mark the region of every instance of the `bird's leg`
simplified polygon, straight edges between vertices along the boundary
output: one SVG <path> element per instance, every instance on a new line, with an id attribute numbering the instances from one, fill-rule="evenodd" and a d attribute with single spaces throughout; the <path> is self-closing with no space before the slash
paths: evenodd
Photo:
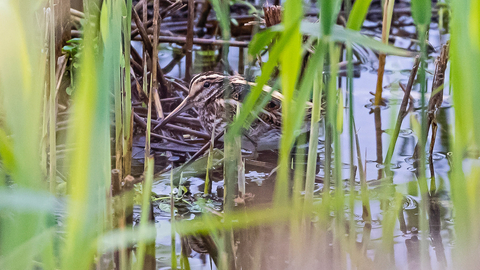
<path id="1" fill-rule="evenodd" d="M 257 149 L 258 143 L 255 141 L 248 135 L 246 131 L 243 131 L 242 133 L 248 141 L 252 143 L 253 147 L 252 152 L 251 154 L 242 155 L 246 158 L 249 159 L 255 159 L 259 156 L 258 155 Z M 244 148 L 248 150 L 250 149 L 246 148 Z"/>
<path id="2" fill-rule="evenodd" d="M 255 146 L 253 147 L 257 148 L 258 144 L 257 142 L 256 142 L 248 135 L 246 130 L 245 130 L 241 133 Z"/>

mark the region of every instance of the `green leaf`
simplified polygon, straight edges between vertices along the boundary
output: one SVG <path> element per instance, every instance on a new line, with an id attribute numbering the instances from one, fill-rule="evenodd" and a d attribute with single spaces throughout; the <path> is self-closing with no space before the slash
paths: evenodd
<path id="1" fill-rule="evenodd" d="M 333 34 L 331 36 L 331 40 L 339 42 L 347 42 L 356 43 L 360 45 L 364 46 L 376 51 L 388 54 L 403 56 L 414 56 L 415 53 L 389 45 L 383 44 L 382 42 L 366 36 L 359 32 L 344 28 L 340 26 L 336 25 L 333 30 Z M 321 31 L 321 26 L 317 23 L 306 22 L 302 22 L 301 29 L 302 33 L 308 35 L 315 36 L 318 38 L 322 37 Z"/>
<path id="2" fill-rule="evenodd" d="M 322 29 L 322 33 L 325 35 L 331 35 L 333 26 L 335 25 L 335 22 L 338 14 L 339 8 L 339 4 L 342 2 L 338 0 L 330 0 L 326 1 L 319 1 L 320 11 L 320 18 Z"/>
<path id="3" fill-rule="evenodd" d="M 301 68 L 301 58 L 302 36 L 300 32 L 300 26 L 301 18 L 303 17 L 302 6 L 301 2 L 294 0 L 286 1 L 285 10 L 283 13 L 283 19 L 285 27 L 291 27 L 293 30 L 288 42 L 283 48 L 281 52 L 280 61 L 281 67 L 280 72 L 281 76 L 282 94 L 284 95 L 285 99 L 282 106 L 288 111 L 289 104 L 292 100 L 298 75 Z M 282 115 L 283 120 L 288 117 L 288 113 L 283 112 Z"/>
<path id="4" fill-rule="evenodd" d="M 84 37 L 82 45 L 82 53 L 79 61 L 80 67 L 75 77 L 76 86 L 71 115 L 67 141 L 75 146 L 68 154 L 68 183 L 69 199 L 67 208 L 68 214 L 65 220 L 65 240 L 61 252 L 61 269 L 86 269 L 91 266 L 96 250 L 95 242 L 104 227 L 106 211 L 106 196 L 111 176 L 110 171 L 111 166 L 110 155 L 110 92 L 112 88 L 108 87 L 111 80 L 111 73 L 121 71 L 111 63 L 120 60 L 114 58 L 120 56 L 114 51 L 101 50 L 104 45 L 109 48 L 109 44 L 102 44 L 99 29 L 100 14 L 92 1 L 85 1 L 87 21 L 84 25 Z M 111 47 L 120 46 L 121 41 L 110 40 Z M 104 12 L 102 23 L 108 23 Z M 106 1 L 103 4 L 106 9 L 111 1 Z M 121 30 L 112 26 L 110 32 Z M 108 53 L 114 57 L 105 57 Z M 109 64 L 104 63 L 110 60 Z"/>
<path id="5" fill-rule="evenodd" d="M 239 115 L 235 119 L 231 125 L 231 130 L 230 134 L 240 134 L 242 127 L 248 127 L 251 123 L 246 120 L 250 115 L 256 105 L 259 98 L 263 92 L 263 86 L 267 83 L 270 78 L 270 76 L 276 66 L 281 52 L 285 46 L 289 41 L 294 29 L 293 27 L 286 29 L 277 42 L 272 48 L 270 52 L 268 61 L 263 64 L 262 69 L 261 75 L 256 79 L 256 85 L 253 87 L 243 103 L 242 109 Z"/>
<path id="6" fill-rule="evenodd" d="M 4 250 L 4 255 L 0 257 L 0 269 L 19 269 L 18 267 L 22 265 L 28 269 L 32 266 L 34 259 L 38 256 L 43 252 L 45 247 L 48 243 L 52 241 L 53 236 L 55 232 L 53 228 L 45 230 L 12 250 Z M 21 260 L 22 264 L 18 264 Z"/>
<path id="7" fill-rule="evenodd" d="M 70 86 L 66 88 L 66 92 L 68 95 L 72 95 L 73 91 L 74 91 L 74 87 Z"/>
<path id="8" fill-rule="evenodd" d="M 366 17 L 368 10 L 369 7 L 372 1 L 373 0 L 359 0 L 355 1 L 351 12 L 349 16 L 347 24 L 347 28 L 350 29 L 358 31 L 360 30 Z"/>
<path id="9" fill-rule="evenodd" d="M 261 50 L 265 49 L 268 45 L 272 43 L 273 39 L 279 35 L 279 33 L 278 32 L 274 32 L 271 28 L 269 28 L 265 30 L 265 31 L 257 33 L 252 39 L 249 45 L 248 53 L 253 56 L 259 54 Z"/>
<path id="10" fill-rule="evenodd" d="M 109 34 L 109 12 L 110 2 L 111 1 L 107 0 L 103 3 L 100 16 L 100 30 L 102 38 L 105 42 L 108 38 Z"/>
<path id="11" fill-rule="evenodd" d="M 412 0 L 411 3 L 411 7 L 412 17 L 417 25 L 422 25 L 426 26 L 430 24 L 431 16 L 431 0 Z"/>
<path id="12" fill-rule="evenodd" d="M 0 129 L 0 157 L 2 160 L 4 167 L 9 171 L 13 171 L 15 166 L 15 158 L 13 150 L 13 146 L 12 142 L 3 129 Z"/>
<path id="13" fill-rule="evenodd" d="M 65 52 L 68 52 L 73 53 L 73 52 L 76 47 L 70 45 L 66 45 L 61 49 Z"/>
<path id="14" fill-rule="evenodd" d="M 420 137 L 421 133 L 421 126 L 419 122 L 415 117 L 415 115 L 411 114 L 410 116 L 410 120 L 412 128 L 412 129 L 414 133 L 417 137 Z"/>
<path id="15" fill-rule="evenodd" d="M 471 4 L 470 12 L 469 17 L 469 33 L 471 37 L 471 42 L 473 47 L 480 48 L 480 19 L 479 15 L 480 7 L 480 1 L 472 1 Z"/>
<path id="16" fill-rule="evenodd" d="M 121 13 L 123 17 L 127 17 L 128 13 L 127 15 L 127 4 L 126 2 L 128 1 L 121 1 Z"/>
<path id="17" fill-rule="evenodd" d="M 225 1 L 219 0 L 212 0 L 211 3 L 221 27 L 223 37 L 226 38 L 231 35 L 230 34 L 230 21 L 229 17 L 230 17 L 229 3 L 225 3 Z"/>
<path id="18" fill-rule="evenodd" d="M 336 127 L 339 134 L 341 134 L 343 131 L 343 123 L 344 119 L 343 114 L 344 110 L 343 103 L 343 93 L 341 89 L 339 89 L 338 92 L 337 109 L 337 113 L 336 118 L 337 116 L 337 122 Z"/>
<path id="19" fill-rule="evenodd" d="M 135 244 L 140 241 L 148 241 L 153 240 L 157 237 L 164 237 L 169 235 L 170 231 L 162 230 L 157 230 L 154 224 L 148 224 L 143 226 L 142 231 L 135 227 L 135 230 L 131 228 L 127 229 L 110 231 L 101 236 L 97 241 L 98 251 L 104 253 L 114 251 L 123 248 L 127 248 Z"/>
<path id="20" fill-rule="evenodd" d="M 65 43 L 71 43 L 80 44 L 82 42 L 82 38 L 73 38 L 69 40 Z"/>
<path id="21" fill-rule="evenodd" d="M 6 209 L 13 210 L 19 212 L 29 212 L 33 213 L 44 212 L 48 212 L 53 213 L 55 209 L 56 201 L 55 197 L 48 192 L 40 191 L 34 191 L 26 189 L 18 189 L 13 190 L 10 188 L 2 188 L 0 191 L 0 209 L 4 210 Z"/>
<path id="22" fill-rule="evenodd" d="M 308 62 L 307 67 L 303 76 L 297 96 L 295 108 L 301 108 L 298 106 L 304 107 L 311 94 L 314 78 L 321 71 L 323 71 L 323 67 L 325 51 L 327 47 L 325 44 L 325 40 L 319 40 L 319 41 L 315 49 L 315 53 L 311 56 Z M 294 124 L 294 130 L 298 130 L 304 122 L 305 110 L 298 110 L 295 115 Z M 293 144 L 293 140 L 289 143 Z"/>

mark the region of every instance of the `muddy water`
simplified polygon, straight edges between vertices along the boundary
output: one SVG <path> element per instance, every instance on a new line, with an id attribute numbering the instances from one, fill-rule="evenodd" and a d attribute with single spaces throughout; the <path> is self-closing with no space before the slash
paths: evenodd
<path id="1" fill-rule="evenodd" d="M 360 77 L 354 79 L 354 107 L 349 109 L 345 104 L 344 119 L 348 119 L 349 112 L 353 109 L 362 158 L 366 163 L 366 172 L 370 195 L 370 202 L 372 214 L 372 225 L 370 244 L 366 255 L 373 259 L 375 255 L 373 248 L 382 242 L 382 212 L 380 201 L 380 180 L 384 166 L 390 166 L 394 174 L 393 181 L 393 189 L 404 196 L 403 207 L 395 226 L 393 251 L 398 269 L 415 269 L 419 264 L 419 211 L 420 197 L 415 166 L 412 157 L 417 139 L 411 124 L 411 117 L 418 117 L 420 95 L 418 82 L 415 84 L 411 95 L 414 99 L 415 110 L 407 115 L 403 121 L 391 164 L 382 164 L 381 160 L 385 158 L 401 101 L 404 95 L 399 86 L 399 82 L 406 84 L 413 64 L 413 59 L 393 56 L 387 56 L 384 80 L 384 97 L 388 103 L 379 110 L 373 110 L 371 92 L 375 91 L 378 64 L 374 53 L 369 52 L 366 57 L 369 61 L 362 64 Z M 447 83 L 444 92 L 444 100 L 437 118 L 439 126 L 433 153 L 436 186 L 430 211 L 430 229 L 432 233 L 429 240 L 430 263 L 433 269 L 440 269 L 444 263 L 450 264 L 450 249 L 453 239 L 453 228 L 448 175 L 450 169 L 448 161 L 450 129 L 453 119 L 453 111 Z M 270 165 L 266 167 L 248 163 L 245 172 L 247 193 L 252 195 L 251 204 L 256 206 L 269 204 L 273 195 L 274 179 L 268 177 L 278 157 L 276 150 L 267 150 L 259 153 L 257 160 Z M 168 269 L 171 261 L 170 236 L 156 238 L 158 269 Z M 347 193 L 349 189 L 348 182 L 350 171 L 350 162 L 348 122 L 345 121 L 343 134 L 341 136 L 342 148 L 343 177 Z M 170 211 L 161 201 L 156 203 L 155 212 L 156 226 L 160 232 L 170 231 Z M 217 269 L 208 254 L 192 250 L 189 259 L 191 269 Z M 186 183 L 192 199 L 203 193 L 204 183 L 203 176 L 186 177 Z M 325 149 L 323 129 L 321 127 L 318 147 L 319 157 L 317 174 L 320 178 L 324 176 Z M 362 220 L 362 206 L 358 195 L 355 208 L 357 239 L 361 241 L 364 224 Z M 449 36 L 441 36 L 433 24 L 429 41 L 437 51 Z M 167 179 L 156 182 L 153 191 L 161 197 L 170 194 L 170 187 Z M 188 206 L 178 210 L 183 219 L 193 219 L 200 212 L 198 208 Z M 171 47 L 166 46 L 160 53 L 159 58 L 163 67 L 171 60 Z M 231 48 L 229 60 L 232 67 L 238 67 L 239 48 Z M 430 56 L 427 76 L 430 86 L 434 71 L 433 58 L 439 54 L 433 51 Z M 395 46 L 406 48 L 412 45 L 409 38 L 396 37 Z M 221 173 L 214 177 L 213 191 L 221 192 L 223 184 Z M 174 77 L 183 77 L 184 61 L 167 75 Z M 317 195 L 323 187 L 322 181 L 317 181 L 315 189 Z M 355 180 L 355 191 L 360 192 L 358 171 Z M 177 234 L 176 252 L 180 255 L 181 243 Z M 141 166 L 143 154 L 140 149 L 136 160 Z M 400 29 L 411 33 L 414 28 L 406 26 Z M 220 201 L 211 206 L 220 210 Z M 346 82 L 343 77 L 341 85 L 345 86 Z M 427 173 L 428 181 L 431 176 Z"/>

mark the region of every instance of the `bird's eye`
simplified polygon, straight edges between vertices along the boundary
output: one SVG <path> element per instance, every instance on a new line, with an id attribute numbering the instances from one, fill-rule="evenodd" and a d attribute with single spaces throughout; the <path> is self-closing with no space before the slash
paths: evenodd
<path id="1" fill-rule="evenodd" d="M 203 86 L 206 88 L 210 87 L 210 82 L 205 82 Z"/>

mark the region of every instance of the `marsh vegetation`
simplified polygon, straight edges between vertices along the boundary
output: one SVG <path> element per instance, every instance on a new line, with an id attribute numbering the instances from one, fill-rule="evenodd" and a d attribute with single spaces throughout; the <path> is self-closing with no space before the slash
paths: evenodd
<path id="1" fill-rule="evenodd" d="M 476 100 L 480 101 L 480 0 L 429 1 L 425 0 L 264 1 L 238 0 L 84 0 L 79 9 L 72 9 L 78 1 L 0 1 L 0 183 L 0 269 L 476 269 L 480 263 L 479 161 L 480 129 Z"/>

